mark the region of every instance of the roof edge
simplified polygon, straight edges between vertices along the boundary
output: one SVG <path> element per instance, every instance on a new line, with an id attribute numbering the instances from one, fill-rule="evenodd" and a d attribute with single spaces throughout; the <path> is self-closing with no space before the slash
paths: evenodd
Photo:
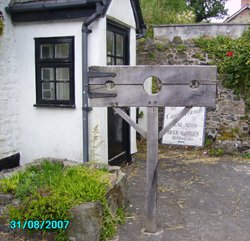
<path id="1" fill-rule="evenodd" d="M 250 8 L 250 4 L 246 4 L 246 5 L 242 7 L 242 8 L 237 11 L 232 15 L 226 19 L 223 23 L 227 23 L 234 18 L 243 11 L 248 8 Z"/>
<path id="2" fill-rule="evenodd" d="M 87 6 L 88 5 L 92 5 L 96 3 L 97 2 L 103 2 L 103 0 L 73 0 L 75 1 L 65 2 L 58 2 L 54 3 L 46 2 L 33 2 L 17 3 L 13 3 L 11 2 L 7 8 L 6 6 L 6 11 L 11 14 L 13 13 L 17 13 L 39 11 L 43 10 L 44 11 L 56 10 L 63 9 L 67 9 Z"/>

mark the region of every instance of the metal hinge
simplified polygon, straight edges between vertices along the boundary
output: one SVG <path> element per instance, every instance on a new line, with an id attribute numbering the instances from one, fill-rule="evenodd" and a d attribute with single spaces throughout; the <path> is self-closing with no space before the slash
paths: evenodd
<path id="1" fill-rule="evenodd" d="M 117 97 L 117 94 L 113 93 L 89 93 L 89 98 L 104 98 L 113 97 Z"/>

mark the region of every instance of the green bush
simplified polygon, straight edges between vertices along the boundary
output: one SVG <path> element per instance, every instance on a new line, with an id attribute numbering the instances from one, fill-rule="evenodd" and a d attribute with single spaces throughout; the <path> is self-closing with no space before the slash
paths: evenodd
<path id="1" fill-rule="evenodd" d="M 204 37 L 194 40 L 197 46 L 207 53 L 212 60 L 211 64 L 218 66 L 218 72 L 223 85 L 227 88 L 233 89 L 236 95 L 240 95 L 245 99 L 247 106 L 247 111 L 250 111 L 250 30 L 247 30 L 241 37 L 237 39 L 233 39 L 229 37 L 225 36 L 218 36 L 214 38 L 208 37 Z"/>
<path id="2" fill-rule="evenodd" d="M 0 180 L 0 192 L 11 193 L 21 200 L 21 204 L 18 206 L 10 206 L 9 209 L 10 220 L 19 220 L 22 222 L 26 220 L 70 220 L 69 213 L 69 209 L 84 202 L 90 202 L 99 200 L 102 203 L 104 212 L 103 223 L 103 228 L 101 234 L 103 240 L 114 235 L 116 230 L 115 225 L 121 219 L 118 216 L 118 220 L 112 217 L 105 195 L 108 187 L 111 185 L 106 170 L 98 170 L 83 166 L 65 167 L 60 163 L 45 161 L 37 166 L 31 166 L 24 171 L 18 172 L 14 175 L 12 177 Z M 58 231 L 57 240 L 66 240 L 65 231 Z"/>

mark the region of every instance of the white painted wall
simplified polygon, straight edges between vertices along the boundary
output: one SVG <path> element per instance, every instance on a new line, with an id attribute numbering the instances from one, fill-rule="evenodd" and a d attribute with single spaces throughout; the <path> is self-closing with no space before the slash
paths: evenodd
<path id="1" fill-rule="evenodd" d="M 0 38 L 0 159 L 8 157 L 19 152 L 18 123 L 18 105 L 17 96 L 18 94 L 17 85 L 16 64 L 15 51 L 14 47 L 16 43 L 12 24 L 10 18 L 7 14 L 4 9 L 10 1 L 7 0 L 2 0 L 0 3 L 0 11 L 3 13 L 5 21 L 4 22 L 5 26 L 3 35 Z"/>
<path id="2" fill-rule="evenodd" d="M 14 29 L 16 38 L 15 50 L 16 54 L 19 97 L 19 108 L 20 144 L 21 164 L 29 162 L 35 159 L 44 157 L 61 158 L 65 158 L 80 161 L 82 160 L 82 109 L 81 85 L 82 79 L 81 68 L 82 64 L 81 51 L 82 47 L 81 38 L 81 21 L 72 20 L 62 21 L 57 21 L 16 24 Z M 59 37 L 62 36 L 75 36 L 75 99 L 76 109 L 71 109 L 36 107 L 32 106 L 36 103 L 35 76 L 35 45 L 34 38 L 43 37 Z M 95 108 L 89 113 L 90 152 L 90 156 L 97 161 L 108 162 L 107 132 L 107 108 Z M 99 19 L 89 26 L 92 32 L 89 36 L 89 66 L 94 65 L 106 65 L 106 17 Z M 121 22 L 125 21 L 125 26 L 131 26 L 130 55 L 132 65 L 135 65 L 135 50 L 136 46 L 135 37 L 135 23 L 133 19 L 133 14 L 129 0 L 123 1 L 113 0 L 108 11 L 108 17 Z M 132 153 L 136 151 L 135 132 L 131 130 L 132 137 L 131 148 Z M 98 136 L 96 143 L 93 142 L 96 132 Z M 133 110 L 133 115 L 135 118 L 135 111 Z"/>
<path id="3" fill-rule="evenodd" d="M 20 99 L 19 118 L 21 149 L 20 147 L 21 160 L 21 164 L 32 161 L 34 159 L 43 157 L 66 158 L 76 160 L 82 160 L 82 128 L 81 105 L 81 81 L 82 77 L 81 72 L 81 22 L 71 21 L 58 22 L 18 24 L 16 24 L 15 31 L 17 41 L 16 46 L 16 51 L 18 67 L 18 79 Z M 36 107 L 32 106 L 36 103 L 35 74 L 35 45 L 34 38 L 41 37 L 58 37 L 61 36 L 75 36 L 75 97 L 76 109 L 48 108 Z"/>
<path id="4" fill-rule="evenodd" d="M 113 0 L 111 3 L 107 12 L 107 17 L 114 20 L 131 27 L 135 29 L 136 27 L 132 8 L 131 4 L 129 0 Z"/>

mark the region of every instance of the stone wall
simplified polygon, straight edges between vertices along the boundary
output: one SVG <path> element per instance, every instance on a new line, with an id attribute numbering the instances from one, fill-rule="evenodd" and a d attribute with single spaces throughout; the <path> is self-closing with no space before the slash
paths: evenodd
<path id="1" fill-rule="evenodd" d="M 171 42 L 173 40 L 175 36 L 181 37 L 184 40 L 186 40 L 200 37 L 205 35 L 206 36 L 212 36 L 223 35 L 230 36 L 234 38 L 239 38 L 249 25 L 250 24 L 239 24 L 235 23 L 233 24 L 180 24 L 162 25 L 158 25 L 153 27 L 154 33 L 154 38 L 159 39 L 159 38 L 163 38 L 167 39 Z"/>
<path id="2" fill-rule="evenodd" d="M 15 48 L 15 43 L 13 30 L 11 21 L 9 17 L 6 13 L 4 9 L 8 4 L 9 0 L 0 1 L 0 10 L 4 16 L 4 32 L 2 36 L 0 36 L 0 96 L 0 160 L 7 157 L 11 156 L 17 153 L 19 149 L 18 138 L 18 113 L 17 88 Z"/>
<path id="3" fill-rule="evenodd" d="M 246 146 L 250 147 L 250 138 L 249 117 L 246 117 L 244 100 L 233 94 L 233 91 L 222 87 L 220 83 L 218 83 L 218 96 L 216 106 L 215 108 L 207 108 L 207 118 L 206 127 L 207 133 L 211 138 L 215 140 L 218 145 L 224 146 L 224 144 L 231 148 L 243 148 Z M 156 64 L 163 65 L 208 65 L 211 61 L 206 53 L 202 52 L 193 42 L 192 40 L 184 41 L 179 37 L 175 37 L 172 42 L 165 39 L 157 40 L 147 39 L 138 41 L 137 46 L 138 53 L 137 62 L 138 65 L 152 65 Z M 160 128 L 163 124 L 163 114 L 164 108 L 160 108 L 159 124 Z"/>

